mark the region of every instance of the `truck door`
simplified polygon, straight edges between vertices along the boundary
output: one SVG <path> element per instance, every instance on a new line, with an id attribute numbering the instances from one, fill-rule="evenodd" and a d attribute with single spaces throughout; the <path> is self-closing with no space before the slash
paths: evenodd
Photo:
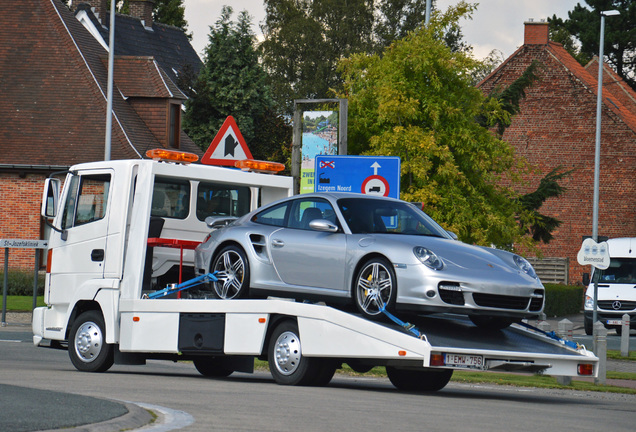
<path id="1" fill-rule="evenodd" d="M 58 232 L 56 240 L 51 242 L 52 252 L 49 279 L 49 302 L 55 304 L 68 303 L 76 290 L 89 280 L 103 278 L 105 264 L 109 216 L 109 196 L 112 174 L 111 170 L 91 171 L 91 174 L 73 175 L 68 177 L 65 197 L 58 226 L 65 232 L 66 239 Z"/>

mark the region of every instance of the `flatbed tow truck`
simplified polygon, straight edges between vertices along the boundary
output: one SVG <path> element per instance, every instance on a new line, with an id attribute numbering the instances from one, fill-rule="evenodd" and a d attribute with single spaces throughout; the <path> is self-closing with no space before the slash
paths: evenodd
<path id="1" fill-rule="evenodd" d="M 185 165 L 178 155 L 162 153 L 162 161 L 150 160 L 95 162 L 71 167 L 60 194 L 60 181 L 48 178 L 44 189 L 42 214 L 51 223 L 45 287 L 45 306 L 33 310 L 33 341 L 36 346 L 68 349 L 72 363 L 79 371 L 104 372 L 115 364 L 144 364 L 147 359 L 190 360 L 203 376 L 224 377 L 236 371 L 253 372 L 255 358 L 267 359 L 275 382 L 288 385 L 326 385 L 344 362 L 360 373 L 377 366 L 386 366 L 389 379 L 399 390 L 434 391 L 444 388 L 455 370 L 509 371 L 567 376 L 597 376 L 598 358 L 583 347 L 536 329 L 515 324 L 505 330 L 487 331 L 460 317 L 429 316 L 409 317 L 409 324 L 387 313 L 393 320 L 372 321 L 325 305 L 278 299 L 215 300 L 196 286 L 182 289 L 193 274 L 192 246 L 201 241 L 215 223 L 292 194 L 292 180 L 287 177 L 198 165 Z M 221 198 L 226 205 L 209 210 Z M 206 214 L 218 216 L 205 223 Z M 161 218 L 159 231 L 152 225 Z"/>

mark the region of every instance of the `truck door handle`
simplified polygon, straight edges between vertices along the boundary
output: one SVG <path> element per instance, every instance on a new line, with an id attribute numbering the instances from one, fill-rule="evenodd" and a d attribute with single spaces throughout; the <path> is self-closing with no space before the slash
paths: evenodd
<path id="1" fill-rule="evenodd" d="M 272 245 L 273 247 L 277 247 L 279 248 L 284 246 L 284 241 L 278 239 L 274 239 L 273 241 L 272 239 Z"/>
<path id="2" fill-rule="evenodd" d="M 102 249 L 93 249 L 91 253 L 91 260 L 96 262 L 103 261 L 104 259 L 104 250 Z"/>

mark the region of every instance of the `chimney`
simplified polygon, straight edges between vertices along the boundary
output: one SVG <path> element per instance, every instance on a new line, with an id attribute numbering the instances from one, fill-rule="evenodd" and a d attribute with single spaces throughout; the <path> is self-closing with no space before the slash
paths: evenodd
<path id="1" fill-rule="evenodd" d="M 88 4 L 91 8 L 97 19 L 103 24 L 105 24 L 106 16 L 110 9 L 107 6 L 107 0 L 79 0 L 81 1 L 73 2 L 78 4 L 83 3 Z M 71 10 L 75 11 L 76 6 Z"/>
<path id="2" fill-rule="evenodd" d="M 539 22 L 535 22 L 531 19 L 524 23 L 525 28 L 524 35 L 524 45 L 546 45 L 549 40 L 549 27 L 548 23 L 543 20 Z"/>
<path id="3" fill-rule="evenodd" d="M 150 28 L 153 24 L 152 15 L 154 3 L 154 0 L 129 0 L 129 15 L 140 19 L 145 27 Z"/>

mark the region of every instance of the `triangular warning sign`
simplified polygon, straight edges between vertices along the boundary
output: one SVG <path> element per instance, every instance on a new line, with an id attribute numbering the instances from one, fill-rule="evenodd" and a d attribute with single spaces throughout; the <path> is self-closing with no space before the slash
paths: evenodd
<path id="1" fill-rule="evenodd" d="M 219 165 L 234 166 L 236 161 L 247 159 L 252 159 L 251 153 L 233 117 L 228 116 L 221 128 L 211 143 L 201 160 L 201 164 L 214 165 Z"/>

